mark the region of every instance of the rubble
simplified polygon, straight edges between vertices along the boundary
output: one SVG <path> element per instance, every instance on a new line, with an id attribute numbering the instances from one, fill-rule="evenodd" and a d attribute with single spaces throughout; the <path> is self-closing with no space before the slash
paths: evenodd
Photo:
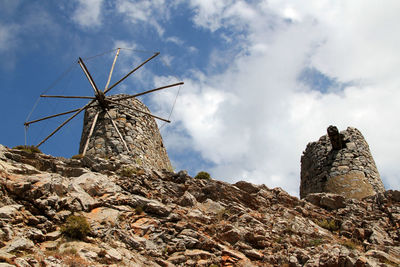
<path id="1" fill-rule="evenodd" d="M 306 198 L 301 200 L 288 194 L 280 188 L 271 189 L 263 185 L 256 185 L 242 181 L 233 185 L 212 179 L 208 180 L 194 179 L 185 172 L 175 172 L 148 169 L 128 160 L 107 162 L 103 159 L 87 158 L 76 160 L 57 158 L 42 154 L 31 154 L 0 146 L 0 266 L 212 266 L 400 266 L 400 192 L 392 190 L 362 199 L 353 199 L 330 193 L 308 194 Z M 61 229 L 70 215 L 83 216 L 90 225 L 90 234 L 81 240 L 72 240 L 63 235 Z M 120 173 L 126 167 L 135 168 L 128 176 Z"/>

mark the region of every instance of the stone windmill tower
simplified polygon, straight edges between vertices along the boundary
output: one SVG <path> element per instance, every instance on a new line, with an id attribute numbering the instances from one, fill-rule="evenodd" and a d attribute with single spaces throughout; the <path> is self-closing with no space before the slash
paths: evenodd
<path id="1" fill-rule="evenodd" d="M 155 119 L 170 122 L 168 119 L 164 119 L 155 115 L 151 114 L 150 110 L 140 101 L 136 97 L 151 93 L 168 88 L 182 85 L 182 82 L 167 85 L 138 93 L 134 95 L 107 95 L 108 92 L 114 88 L 129 76 L 154 58 L 160 54 L 156 52 L 124 76 L 111 85 L 110 84 L 112 73 L 121 48 L 118 48 L 109 74 L 107 82 L 103 90 L 99 89 L 81 57 L 78 62 L 94 92 L 94 96 L 74 96 L 52 95 L 41 95 L 40 97 L 80 99 L 89 99 L 88 103 L 80 108 L 52 115 L 42 118 L 24 123 L 27 128 L 30 124 L 60 116 L 73 113 L 70 117 L 61 124 L 35 147 L 38 147 L 52 136 L 65 125 L 85 109 L 84 122 L 79 151 L 83 156 L 88 155 L 107 158 L 112 156 L 127 155 L 138 164 L 153 169 L 171 169 L 172 167 L 162 141 Z"/>
<path id="2" fill-rule="evenodd" d="M 340 194 L 346 197 L 359 199 L 379 193 L 384 192 L 385 190 L 368 145 L 360 131 L 355 128 L 349 127 L 340 133 L 334 125 L 327 128 L 328 134 L 321 137 L 318 141 L 309 143 L 306 148 L 301 158 L 301 174 L 300 197 L 304 198 L 310 193 L 330 192 Z"/>
<path id="3" fill-rule="evenodd" d="M 171 169 L 172 167 L 165 148 L 157 125 L 155 119 L 146 113 L 150 113 L 149 109 L 141 102 L 135 98 L 131 98 L 120 101 L 123 106 L 119 106 L 112 109 L 108 112 L 110 119 L 106 113 L 101 111 L 98 107 L 89 108 L 85 112 L 83 128 L 80 145 L 79 153 L 94 156 L 108 158 L 112 156 L 127 155 L 136 163 L 143 166 L 160 170 L 163 169 Z M 129 97 L 128 95 L 114 95 L 110 97 L 111 100 Z M 92 124 L 96 116 L 97 113 L 97 122 L 92 130 L 91 130 Z M 93 131 L 89 140 L 90 131 Z M 86 151 L 85 151 L 85 144 L 87 144 Z"/>

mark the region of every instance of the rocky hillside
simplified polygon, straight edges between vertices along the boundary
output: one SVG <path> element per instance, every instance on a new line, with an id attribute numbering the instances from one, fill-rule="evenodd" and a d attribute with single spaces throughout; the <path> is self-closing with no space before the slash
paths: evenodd
<path id="1" fill-rule="evenodd" d="M 345 199 L 338 195 L 321 193 L 309 195 L 304 201 L 292 196 L 279 188 L 270 189 L 263 185 L 255 185 L 242 181 L 233 185 L 213 179 L 194 179 L 183 171 L 176 173 L 154 171 L 142 168 L 128 159 L 112 159 L 106 160 L 87 157 L 80 159 L 55 158 L 47 155 L 0 147 L 0 266 L 214 266 L 400 266 L 400 191 L 389 191 L 363 200 Z"/>

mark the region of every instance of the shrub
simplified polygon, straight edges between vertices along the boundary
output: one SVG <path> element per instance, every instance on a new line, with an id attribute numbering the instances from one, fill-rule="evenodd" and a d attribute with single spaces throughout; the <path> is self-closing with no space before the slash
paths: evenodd
<path id="1" fill-rule="evenodd" d="M 128 166 L 123 168 L 119 171 L 119 172 L 121 176 L 127 177 L 131 177 L 135 175 L 138 176 L 146 174 L 144 173 L 146 172 L 142 169 Z"/>
<path id="2" fill-rule="evenodd" d="M 353 250 L 356 249 L 357 245 L 356 243 L 351 240 L 348 239 L 342 242 L 341 243 L 341 244 L 349 249 Z"/>
<path id="3" fill-rule="evenodd" d="M 139 205 L 135 207 L 135 214 L 139 215 L 143 214 L 143 207 Z"/>
<path id="4" fill-rule="evenodd" d="M 201 171 L 193 178 L 198 179 L 202 179 L 209 180 L 211 178 L 209 173 L 202 171 Z"/>
<path id="5" fill-rule="evenodd" d="M 76 216 L 72 215 L 67 218 L 65 225 L 62 226 L 61 229 L 62 234 L 69 238 L 81 240 L 85 238 L 90 232 L 90 226 L 86 220 L 85 217 L 81 216 Z"/>
<path id="6" fill-rule="evenodd" d="M 33 153 L 42 153 L 39 148 L 33 145 L 29 146 L 25 145 L 19 145 L 12 148 L 15 149 L 16 149 L 25 151 L 32 154 Z"/>
<path id="7" fill-rule="evenodd" d="M 320 226 L 330 231 L 336 231 L 340 228 L 339 227 L 335 221 L 336 220 L 331 219 L 331 220 L 324 219 L 322 220 L 318 220 L 316 223 Z"/>
<path id="8" fill-rule="evenodd" d="M 319 238 L 315 238 L 317 239 L 313 239 L 308 242 L 308 245 L 311 246 L 318 246 L 323 243 L 323 239 Z"/>
<path id="9" fill-rule="evenodd" d="M 81 154 L 76 154 L 78 155 L 74 155 L 70 158 L 73 159 L 82 159 L 83 157 L 83 155 Z"/>
<path id="10" fill-rule="evenodd" d="M 135 173 L 136 175 L 136 169 L 135 169 L 131 167 L 125 167 L 120 170 L 120 175 L 124 176 L 125 177 L 132 177 Z"/>

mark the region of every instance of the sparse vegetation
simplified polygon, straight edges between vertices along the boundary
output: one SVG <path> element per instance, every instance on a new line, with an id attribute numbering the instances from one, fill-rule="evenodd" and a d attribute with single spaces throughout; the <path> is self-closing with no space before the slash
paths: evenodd
<path id="1" fill-rule="evenodd" d="M 198 179 L 203 179 L 207 180 L 211 179 L 210 174 L 204 171 L 201 171 L 193 178 Z"/>
<path id="2" fill-rule="evenodd" d="M 321 220 L 317 220 L 316 223 L 321 227 L 326 229 L 330 231 L 336 231 L 340 228 L 339 227 L 335 221 L 334 219 L 329 220 L 325 219 Z"/>
<path id="3" fill-rule="evenodd" d="M 42 153 L 39 148 L 33 145 L 29 146 L 25 145 L 19 145 L 12 148 L 15 149 L 16 149 L 24 151 L 32 154 L 35 153 Z"/>
<path id="4" fill-rule="evenodd" d="M 135 209 L 135 214 L 139 215 L 142 214 L 143 214 L 144 210 L 143 212 L 143 207 L 139 205 L 140 206 L 136 206 Z"/>
<path id="5" fill-rule="evenodd" d="M 308 245 L 311 246 L 316 246 L 314 247 L 321 245 L 323 243 L 323 239 L 319 238 L 315 238 L 317 239 L 313 239 L 308 242 Z"/>
<path id="6" fill-rule="evenodd" d="M 91 231 L 90 226 L 84 216 L 75 216 L 73 215 L 68 217 L 65 224 L 61 227 L 61 231 L 63 235 L 69 238 L 81 240 L 83 240 L 90 232 Z"/>
<path id="7" fill-rule="evenodd" d="M 352 240 L 351 239 L 347 239 L 343 241 L 342 240 L 341 244 L 346 247 L 352 250 L 356 249 L 357 245 L 357 243 L 356 243 Z"/>
<path id="8" fill-rule="evenodd" d="M 131 177 L 135 175 L 137 176 L 142 175 L 146 174 L 145 173 L 143 169 L 135 168 L 131 166 L 125 166 L 127 167 L 123 167 L 119 172 L 121 176 L 127 177 Z"/>
<path id="9" fill-rule="evenodd" d="M 135 159 L 136 164 L 138 164 L 140 166 L 143 164 L 142 159 L 138 157 Z"/>
<path id="10" fill-rule="evenodd" d="M 74 248 L 70 248 L 66 250 L 62 253 L 65 254 L 72 255 L 76 255 L 77 254 L 77 250 Z"/>
<path id="11" fill-rule="evenodd" d="M 81 154 L 76 154 L 78 155 L 74 155 L 70 158 L 73 159 L 82 159 L 83 157 L 83 155 Z"/>

